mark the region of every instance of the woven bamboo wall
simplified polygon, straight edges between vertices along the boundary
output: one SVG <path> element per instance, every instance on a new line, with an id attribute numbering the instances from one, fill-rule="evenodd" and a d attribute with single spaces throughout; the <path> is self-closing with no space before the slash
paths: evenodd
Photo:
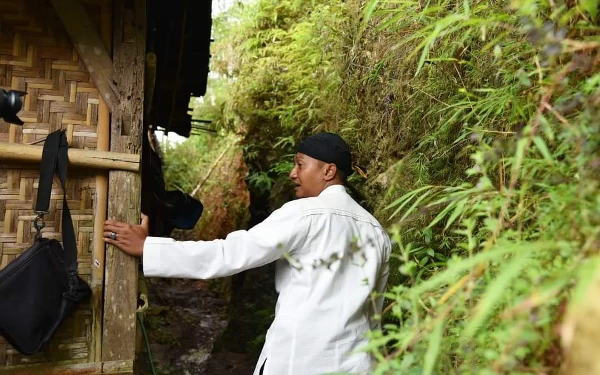
<path id="1" fill-rule="evenodd" d="M 45 137 L 48 133 L 58 129 L 66 129 L 70 147 L 93 149 L 96 147 L 98 114 L 98 92 L 50 4 L 47 0 L 0 0 L 0 88 L 27 91 L 23 108 L 19 116 L 25 123 L 24 127 L 8 124 L 0 120 L 0 142 L 42 145 Z M 33 214 L 33 202 L 37 194 L 39 165 L 18 165 L 0 161 L 0 269 L 13 260 L 32 243 L 35 232 L 32 226 Z M 0 336 L 0 369 L 26 363 L 53 362 L 67 360 L 90 361 L 91 346 L 101 337 L 92 337 L 91 325 L 94 314 L 102 314 L 87 305 L 80 308 L 73 317 L 64 325 L 44 352 L 31 356 L 23 356 L 14 350 Z M 95 171 L 77 170 L 70 166 L 67 193 L 78 242 L 79 272 L 85 280 L 91 282 L 93 221 L 95 193 Z M 60 222 L 62 199 L 60 186 L 55 178 L 50 210 L 43 233 L 47 237 L 61 238 Z M 101 9 L 108 1 L 85 1 L 91 17 L 98 17 Z"/>

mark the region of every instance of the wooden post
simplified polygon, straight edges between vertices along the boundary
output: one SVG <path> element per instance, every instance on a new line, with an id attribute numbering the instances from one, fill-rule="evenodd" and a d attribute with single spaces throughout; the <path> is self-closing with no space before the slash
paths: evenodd
<path id="1" fill-rule="evenodd" d="M 105 45 L 81 2 L 77 0 L 51 0 L 53 6 L 64 27 L 87 68 L 93 80 L 106 104 L 112 109 L 113 111 L 120 99 L 118 94 L 113 89 L 114 84 L 111 81 L 113 64 L 107 52 Z"/>
<path id="2" fill-rule="evenodd" d="M 107 218 L 108 202 L 108 171 L 100 171 L 96 176 L 96 201 L 94 219 L 92 266 L 91 276 L 92 280 L 92 332 L 91 336 L 93 341 L 90 350 L 90 357 L 93 362 L 102 362 L 103 310 L 105 259 L 106 247 L 103 238 L 104 223 Z M 100 95 L 98 110 L 99 115 L 97 129 L 97 151 L 110 151 L 110 111 L 108 106 Z M 112 63 L 112 0 L 104 0 L 101 8 L 100 35 Z"/>
<path id="3" fill-rule="evenodd" d="M 120 100 L 112 114 L 111 123 L 111 151 L 141 154 L 143 126 L 145 43 L 146 35 L 145 0 L 115 0 L 114 6 L 113 63 L 115 78 L 119 85 L 118 89 Z M 105 261 L 105 293 L 102 356 L 102 361 L 131 360 L 135 355 L 136 319 L 138 275 L 139 259 L 129 256 L 112 246 L 108 246 Z M 134 224 L 140 223 L 140 207 L 141 179 L 139 174 L 116 171 L 109 174 L 109 187 L 108 214 L 110 218 Z"/>

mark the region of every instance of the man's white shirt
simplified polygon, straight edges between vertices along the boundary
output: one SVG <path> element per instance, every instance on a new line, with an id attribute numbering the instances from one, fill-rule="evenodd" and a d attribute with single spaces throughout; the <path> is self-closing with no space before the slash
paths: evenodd
<path id="1" fill-rule="evenodd" d="M 264 375 L 317 375 L 336 372 L 345 372 L 364 375 L 370 373 L 372 360 L 369 354 L 361 350 L 368 342 L 367 331 L 378 327 L 378 323 L 373 317 L 382 310 L 383 297 L 372 298 L 373 292 L 383 292 L 387 283 L 391 245 L 389 237 L 376 219 L 352 199 L 342 185 L 333 185 L 325 189 L 318 197 L 298 199 L 284 205 L 259 224 L 250 229 L 232 232 L 224 239 L 209 241 L 191 241 L 177 242 L 170 238 L 148 237 L 144 243 L 143 268 L 145 276 L 208 279 L 227 276 L 277 261 L 275 287 L 279 294 L 274 321 L 268 331 L 265 343 L 254 373 L 256 375 L 265 361 Z"/>

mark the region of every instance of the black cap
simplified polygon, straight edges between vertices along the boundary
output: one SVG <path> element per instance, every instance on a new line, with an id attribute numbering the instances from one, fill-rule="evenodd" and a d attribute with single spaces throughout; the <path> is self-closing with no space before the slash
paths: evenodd
<path id="1" fill-rule="evenodd" d="M 352 165 L 352 158 L 350 148 L 343 138 L 336 134 L 335 133 L 323 132 L 308 137 L 298 144 L 296 152 L 302 153 L 315 159 L 328 163 L 332 163 L 336 165 L 338 169 L 344 172 L 346 176 L 350 176 L 353 172 Z"/>

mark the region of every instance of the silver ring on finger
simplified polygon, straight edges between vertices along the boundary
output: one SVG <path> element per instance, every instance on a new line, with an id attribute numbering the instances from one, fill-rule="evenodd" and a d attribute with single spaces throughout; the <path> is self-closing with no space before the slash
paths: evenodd
<path id="1" fill-rule="evenodd" d="M 111 240 L 116 240 L 117 238 L 117 234 L 115 232 L 111 232 L 109 235 L 109 238 L 113 239 Z"/>

